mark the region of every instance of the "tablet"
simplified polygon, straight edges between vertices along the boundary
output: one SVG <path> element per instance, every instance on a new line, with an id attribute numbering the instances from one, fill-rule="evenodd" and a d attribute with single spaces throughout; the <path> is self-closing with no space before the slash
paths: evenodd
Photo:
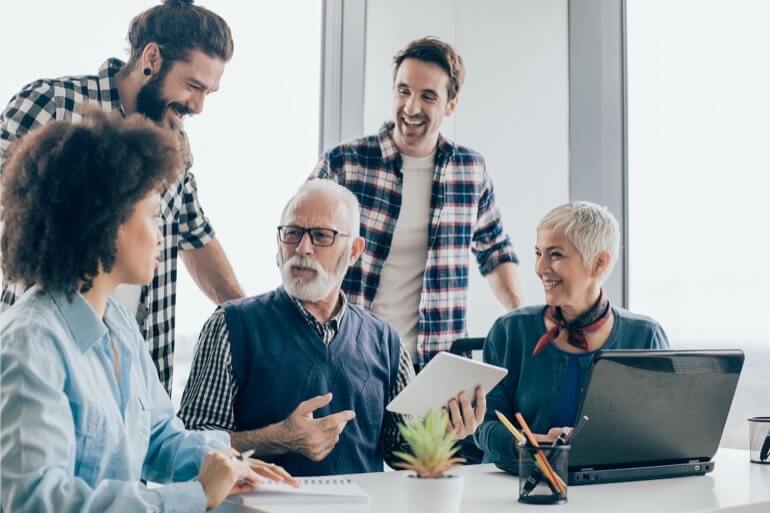
<path id="1" fill-rule="evenodd" d="M 465 391 L 470 400 L 474 400 L 476 387 L 481 385 L 487 393 L 498 384 L 507 373 L 507 369 L 473 360 L 446 352 L 440 352 L 432 359 L 406 388 L 401 391 L 387 406 L 387 410 L 395 413 L 408 414 L 420 417 L 425 416 L 429 410 L 438 411 L 447 404 L 450 399 L 457 396 L 460 392 Z"/>

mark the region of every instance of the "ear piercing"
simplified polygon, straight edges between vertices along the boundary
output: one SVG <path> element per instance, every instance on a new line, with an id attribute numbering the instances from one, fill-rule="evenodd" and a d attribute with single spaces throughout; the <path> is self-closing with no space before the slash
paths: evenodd
<path id="1" fill-rule="evenodd" d="M 144 68 L 143 72 L 145 76 L 150 76 L 151 74 L 152 73 L 150 68 Z"/>

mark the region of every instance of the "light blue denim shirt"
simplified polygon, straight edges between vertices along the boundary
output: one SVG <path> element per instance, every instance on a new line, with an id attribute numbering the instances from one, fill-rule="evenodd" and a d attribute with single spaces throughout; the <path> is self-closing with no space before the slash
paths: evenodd
<path id="1" fill-rule="evenodd" d="M 206 502 L 200 482 L 194 481 L 207 451 L 229 446 L 229 436 L 223 432 L 189 432 L 175 415 L 171 402 L 159 380 L 135 321 L 121 306 L 109 301 L 102 321 L 80 294 L 75 295 L 70 303 L 62 293 L 48 293 L 34 286 L 10 309 L 0 315 L 0 420 L 0 475 L 2 491 L 2 510 L 6 512 L 192 512 L 205 510 Z M 139 479 L 158 482 L 185 481 L 153 489 L 146 488 Z M 112 344 L 120 355 L 120 380 L 116 380 L 113 362 Z"/>

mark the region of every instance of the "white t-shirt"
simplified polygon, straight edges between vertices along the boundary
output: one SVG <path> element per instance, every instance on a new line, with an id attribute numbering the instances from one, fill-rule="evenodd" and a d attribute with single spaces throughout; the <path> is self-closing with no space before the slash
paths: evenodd
<path id="1" fill-rule="evenodd" d="M 405 348 L 411 355 L 413 359 L 416 355 L 417 335 L 417 324 L 419 316 L 419 306 L 427 257 L 432 186 L 435 167 L 435 152 L 428 156 L 416 158 L 401 154 L 403 179 L 401 210 L 396 224 L 388 256 L 382 268 L 378 289 L 372 304 L 372 311 L 391 325 L 399 334 Z"/>

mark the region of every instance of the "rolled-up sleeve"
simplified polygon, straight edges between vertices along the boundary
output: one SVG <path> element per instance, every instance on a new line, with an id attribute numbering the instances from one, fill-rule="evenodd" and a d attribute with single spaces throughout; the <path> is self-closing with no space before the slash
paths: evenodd
<path id="1" fill-rule="evenodd" d="M 313 170 L 308 178 L 310 180 L 320 178 L 329 178 L 330 170 L 328 161 L 326 153 L 321 156 L 315 168 Z"/>
<path id="2" fill-rule="evenodd" d="M 179 230 L 180 238 L 179 245 L 181 250 L 188 250 L 200 248 L 209 243 L 215 236 L 215 232 L 204 212 L 200 204 L 198 197 L 197 184 L 194 176 L 189 170 L 182 178 L 182 197 L 179 214 Z"/>
<path id="3" fill-rule="evenodd" d="M 74 513 L 143 511 L 186 512 L 205 511 L 206 503 L 202 487 L 198 482 L 179 483 L 156 489 L 149 489 L 137 481 L 102 480 L 93 487 L 74 474 L 76 443 L 72 413 L 68 396 L 63 392 L 67 378 L 61 358 L 51 342 L 51 335 L 43 331 L 26 330 L 15 334 L 4 334 L 0 366 L 1 393 L 0 398 L 0 416 L 3 420 L 0 431 L 0 477 L 3 486 L 2 510 L 8 512 L 39 512 Z"/>
<path id="4" fill-rule="evenodd" d="M 334 161 L 333 149 L 324 153 L 320 158 L 316 166 L 308 178 L 308 180 L 317 179 L 327 179 L 332 180 L 338 183 L 341 183 L 341 178 L 339 173 L 342 168 L 342 161 L 338 167 L 335 167 L 332 162 Z"/>
<path id="5" fill-rule="evenodd" d="M 49 122 L 56 116 L 56 105 L 52 86 L 49 82 L 41 80 L 27 86 L 13 97 L 0 115 L 0 171 L 10 145 L 17 139 L 28 132 Z"/>
<path id="6" fill-rule="evenodd" d="M 486 171 L 482 170 L 483 175 L 476 222 L 474 226 L 471 244 L 471 250 L 476 257 L 480 272 L 484 276 L 488 274 L 501 264 L 507 262 L 518 263 L 518 259 L 514 251 L 510 239 L 504 230 L 500 211 L 496 204 L 493 184 Z"/>

